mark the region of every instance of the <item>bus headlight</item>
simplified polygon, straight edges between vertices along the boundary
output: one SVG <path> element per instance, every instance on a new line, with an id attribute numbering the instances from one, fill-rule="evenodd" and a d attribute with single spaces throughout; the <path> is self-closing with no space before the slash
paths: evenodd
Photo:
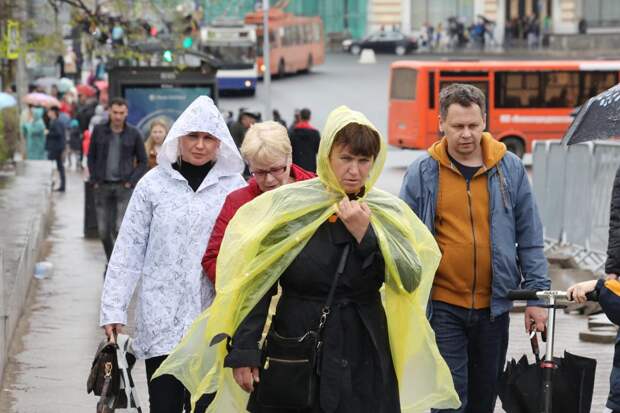
<path id="1" fill-rule="evenodd" d="M 245 80 L 244 84 L 246 88 L 247 88 L 251 87 L 252 83 L 250 80 Z"/>
<path id="2" fill-rule="evenodd" d="M 261 64 L 260 69 L 261 72 L 265 72 L 265 65 L 263 64 Z"/>

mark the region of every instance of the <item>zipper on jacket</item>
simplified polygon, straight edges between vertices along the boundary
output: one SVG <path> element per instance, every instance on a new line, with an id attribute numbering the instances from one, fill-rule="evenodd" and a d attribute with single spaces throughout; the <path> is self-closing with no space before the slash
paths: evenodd
<path id="1" fill-rule="evenodd" d="M 471 307 L 474 308 L 475 298 L 475 292 L 477 280 L 477 247 L 475 230 L 473 214 L 472 202 L 472 198 L 470 184 L 471 180 L 467 180 L 467 191 L 470 220 L 472 230 L 473 242 L 473 251 L 474 255 L 473 270 L 473 279 L 472 292 L 471 294 L 472 298 L 472 302 Z"/>

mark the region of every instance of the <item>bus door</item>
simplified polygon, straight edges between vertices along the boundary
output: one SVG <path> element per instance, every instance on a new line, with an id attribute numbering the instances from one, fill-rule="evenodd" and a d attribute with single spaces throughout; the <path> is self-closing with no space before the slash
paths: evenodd
<path id="1" fill-rule="evenodd" d="M 491 130 L 489 111 L 489 100 L 490 102 L 488 72 L 480 72 L 479 75 L 476 71 L 476 77 L 472 76 L 462 77 L 452 77 L 442 76 L 439 85 L 439 90 L 437 93 L 437 103 L 438 101 L 439 91 L 453 83 L 460 83 L 469 84 L 478 88 L 483 92 L 486 98 L 485 102 L 486 122 L 486 127 L 485 131 Z M 483 75 L 486 79 L 480 79 Z"/>

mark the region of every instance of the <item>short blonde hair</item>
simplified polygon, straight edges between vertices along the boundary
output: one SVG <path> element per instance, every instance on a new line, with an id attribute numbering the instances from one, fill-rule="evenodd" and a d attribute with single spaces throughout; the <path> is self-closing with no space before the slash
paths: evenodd
<path id="1" fill-rule="evenodd" d="M 279 123 L 274 121 L 264 121 L 266 122 L 256 123 L 250 127 L 246 133 L 240 149 L 242 155 L 247 162 L 254 161 L 265 163 L 269 163 L 277 160 L 281 157 L 286 157 L 291 161 L 292 148 L 287 129 Z"/>

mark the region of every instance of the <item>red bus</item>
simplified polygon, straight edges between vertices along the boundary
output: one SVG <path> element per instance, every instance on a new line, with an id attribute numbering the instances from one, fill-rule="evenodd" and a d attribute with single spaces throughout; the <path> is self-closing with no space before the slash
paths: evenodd
<path id="1" fill-rule="evenodd" d="M 561 138 L 571 123 L 571 112 L 588 99 L 618 83 L 620 71 L 620 61 L 406 61 L 397 61 L 391 65 L 388 125 L 388 142 L 392 145 L 404 148 L 426 149 L 440 138 L 438 127 L 439 105 L 439 91 L 451 83 L 466 83 L 479 87 L 487 96 L 487 129 L 497 139 L 504 142 L 509 149 L 520 156 L 531 151 L 532 140 Z"/>
<path id="2" fill-rule="evenodd" d="M 324 63 L 325 53 L 323 26 L 321 17 L 313 17 L 295 16 L 290 13 L 285 13 L 281 8 L 271 8 L 269 12 L 270 65 L 271 74 L 280 76 L 301 71 L 309 71 L 313 66 Z M 245 23 L 255 25 L 257 29 L 257 50 L 258 54 L 257 63 L 259 77 L 266 71 L 263 61 L 263 12 L 259 11 L 245 15 Z"/>

